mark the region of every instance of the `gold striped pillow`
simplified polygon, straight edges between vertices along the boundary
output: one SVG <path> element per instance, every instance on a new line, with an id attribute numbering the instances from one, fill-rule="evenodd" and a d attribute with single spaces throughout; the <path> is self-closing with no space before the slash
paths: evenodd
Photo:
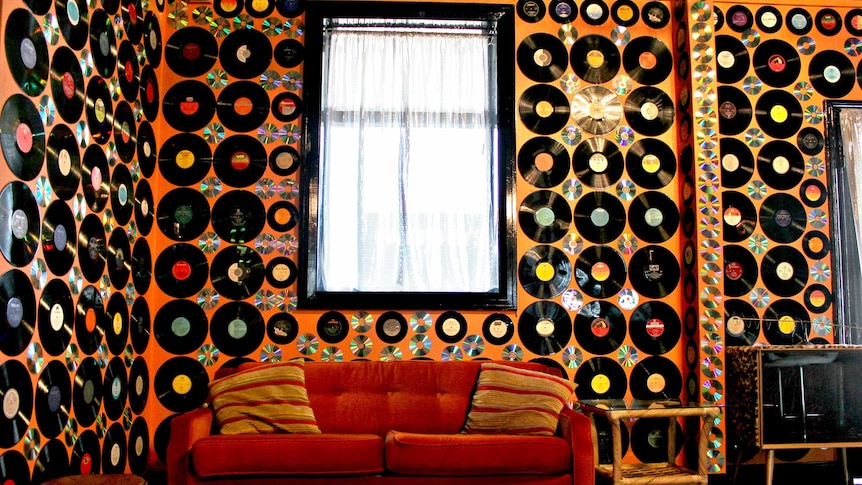
<path id="1" fill-rule="evenodd" d="M 557 427 L 560 413 L 574 392 L 575 384 L 569 381 L 549 374 L 493 363 L 484 363 L 481 368 L 471 407 L 463 433 L 503 434 L 553 435 Z"/>
<path id="2" fill-rule="evenodd" d="M 211 382 L 209 386 L 210 399 L 214 408 L 216 421 L 222 434 L 273 433 L 279 432 L 300 433 L 320 433 L 313 411 L 309 403 L 305 382 L 304 365 L 300 360 L 282 363 L 261 365 Z"/>

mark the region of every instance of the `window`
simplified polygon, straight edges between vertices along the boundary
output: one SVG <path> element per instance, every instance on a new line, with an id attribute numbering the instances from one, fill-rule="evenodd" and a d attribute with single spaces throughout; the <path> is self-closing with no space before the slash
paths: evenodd
<path id="1" fill-rule="evenodd" d="M 303 216 L 299 305 L 308 308 L 515 308 L 514 248 L 513 91 L 514 76 L 513 15 L 511 7 L 496 5 L 309 2 L 306 15 L 305 117 L 303 181 Z"/>

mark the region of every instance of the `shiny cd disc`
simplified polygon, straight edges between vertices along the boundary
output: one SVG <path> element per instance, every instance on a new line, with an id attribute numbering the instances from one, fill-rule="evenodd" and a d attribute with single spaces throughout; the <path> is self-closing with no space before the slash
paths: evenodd
<path id="1" fill-rule="evenodd" d="M 174 241 L 189 241 L 197 238 L 208 228 L 210 221 L 210 206 L 206 198 L 199 190 L 190 188 L 176 188 L 166 193 L 159 202 L 156 212 L 156 222 L 161 232 Z"/>
<path id="2" fill-rule="evenodd" d="M 616 239 L 625 230 L 625 210 L 619 198 L 606 192 L 598 191 L 584 194 L 575 206 L 573 220 L 578 233 L 586 239 L 597 244 L 606 244 Z"/>
<path id="3" fill-rule="evenodd" d="M 608 301 L 594 301 L 585 304 L 576 315 L 574 322 L 574 334 L 578 344 L 586 351 L 593 354 L 602 355 L 610 353 L 620 347 L 626 337 L 627 331 L 626 320 L 619 308 Z"/>
<path id="4" fill-rule="evenodd" d="M 651 136 L 659 136 L 668 130 L 674 121 L 674 104 L 670 97 L 665 92 L 658 88 L 650 86 L 638 87 L 628 95 L 624 107 L 624 114 L 631 128 L 642 135 Z"/>
<path id="5" fill-rule="evenodd" d="M 649 356 L 642 359 L 634 366 L 630 379 L 630 390 L 634 399 L 651 401 L 662 400 L 679 400 L 682 392 L 682 376 L 678 366 L 667 358 L 660 356 Z"/>
<path id="6" fill-rule="evenodd" d="M 252 248 L 245 246 L 232 246 L 219 251 L 213 259 L 210 270 L 210 277 L 213 288 L 223 297 L 234 300 L 241 300 L 252 296 L 262 285 L 265 277 L 264 264 L 260 255 Z"/>
<path id="7" fill-rule="evenodd" d="M 187 80 L 176 83 L 166 91 L 162 105 L 164 118 L 170 126 L 180 131 L 191 132 L 200 130 L 212 120 L 216 110 L 216 103 L 215 96 L 212 90 L 202 82 L 194 80 Z"/>
<path id="8" fill-rule="evenodd" d="M 572 218 L 571 209 L 566 199 L 557 193 L 547 190 L 539 190 L 528 195 L 521 203 L 519 211 L 519 223 L 522 230 L 525 234 L 535 241 L 544 243 L 556 241 L 567 235 Z"/>
<path id="9" fill-rule="evenodd" d="M 525 38 L 517 48 L 517 63 L 522 72 L 530 79 L 537 82 L 551 82 L 560 78 L 568 66 L 568 51 L 559 37 L 545 33 L 535 33 Z"/>
<path id="10" fill-rule="evenodd" d="M 12 181 L 0 190 L 0 252 L 8 262 L 14 266 L 22 267 L 30 263 L 34 257 L 40 241 L 39 211 L 35 198 L 27 185 L 19 181 Z"/>
<path id="11" fill-rule="evenodd" d="M 60 356 L 68 347 L 72 337 L 75 307 L 71 292 L 68 285 L 61 279 L 52 279 L 42 290 L 37 312 L 38 331 L 41 344 L 43 348 L 49 355 Z"/>
<path id="12" fill-rule="evenodd" d="M 535 133 L 545 135 L 556 133 L 562 129 L 569 122 L 570 108 L 567 96 L 559 89 L 547 84 L 536 84 L 526 89 L 519 100 L 518 107 L 520 118 L 526 127 Z"/>
<path id="13" fill-rule="evenodd" d="M 729 242 L 738 243 L 747 240 L 753 233 L 757 225 L 757 212 L 751 200 L 747 195 L 737 191 L 726 191 L 721 194 L 723 229 L 722 234 L 725 242 Z"/>
<path id="14" fill-rule="evenodd" d="M 661 301 L 649 301 L 637 307 L 632 314 L 629 323 L 629 331 L 633 343 L 641 351 L 653 355 L 662 355 L 672 350 L 679 342 L 682 328 L 679 315 L 670 305 Z"/>
<path id="15" fill-rule="evenodd" d="M 103 395 L 103 376 L 98 362 L 92 357 L 82 358 L 74 377 L 72 395 L 72 402 L 75 418 L 78 422 L 79 426 L 88 427 L 94 423 L 100 412 Z"/>
<path id="16" fill-rule="evenodd" d="M 0 113 L 0 146 L 7 165 L 13 174 L 18 178 L 26 181 L 34 179 L 41 172 L 46 145 L 46 135 L 44 125 L 37 108 L 31 100 L 22 94 L 12 94 L 5 102 Z"/>
<path id="17" fill-rule="evenodd" d="M 718 89 L 718 96 L 719 132 L 723 135 L 735 135 L 741 133 L 747 129 L 751 122 L 753 114 L 751 104 L 748 98 L 742 91 L 735 87 L 731 86 L 720 86 Z"/>
<path id="18" fill-rule="evenodd" d="M 676 173 L 677 165 L 676 156 L 673 150 L 664 142 L 656 138 L 644 138 L 631 145 L 625 157 L 625 165 L 627 173 L 634 183 L 646 189 L 657 189 L 667 186 L 673 179 Z"/>
<path id="19" fill-rule="evenodd" d="M 239 132 L 245 132 L 255 130 L 262 125 L 270 114 L 270 100 L 266 91 L 259 83 L 250 81 L 236 81 L 231 83 L 221 91 L 217 99 L 216 108 L 219 120 L 228 129 Z"/>
<path id="20" fill-rule="evenodd" d="M 212 150 L 204 139 L 197 135 L 189 133 L 181 133 L 172 136 L 165 141 L 158 154 L 158 166 L 160 172 L 168 182 L 174 185 L 187 186 L 200 182 L 210 170 L 213 158 Z"/>
<path id="21" fill-rule="evenodd" d="M 77 249 L 78 262 L 82 273 L 87 282 L 96 283 L 101 277 L 105 268 L 107 255 L 107 240 L 104 228 L 99 217 L 94 214 L 88 214 L 82 223 L 78 234 Z"/>
<path id="22" fill-rule="evenodd" d="M 724 294 L 728 297 L 742 297 L 752 290 L 758 279 L 758 265 L 752 253 L 742 246 L 730 244 L 725 246 L 724 251 Z"/>
<path id="23" fill-rule="evenodd" d="M 802 155 L 795 145 L 783 140 L 773 140 L 763 146 L 757 156 L 757 169 L 763 181 L 772 188 L 780 190 L 788 190 L 799 184 L 805 173 L 805 162 Z"/>
<path id="24" fill-rule="evenodd" d="M 767 135 L 776 138 L 788 138 L 796 134 L 802 126 L 803 120 L 802 106 L 793 94 L 780 90 L 769 90 L 762 94 L 756 103 L 754 113 L 758 124 Z"/>
<path id="25" fill-rule="evenodd" d="M 6 60 L 14 80 L 24 93 L 30 96 L 37 96 L 44 90 L 48 79 L 48 50 L 46 40 L 39 21 L 27 10 L 18 8 L 12 11 L 6 19 L 5 36 L 4 34 Z"/>
<path id="26" fill-rule="evenodd" d="M 36 300 L 33 287 L 25 273 L 16 269 L 9 269 L 0 278 L 0 315 L 5 316 L 0 321 L 0 349 L 6 356 L 15 356 L 23 352 L 30 343 L 36 328 L 37 319 L 36 312 Z"/>
<path id="27" fill-rule="evenodd" d="M 577 370 L 573 381 L 578 385 L 575 392 L 578 400 L 597 399 L 621 399 L 625 397 L 627 389 L 627 379 L 626 374 L 621 365 L 614 359 L 607 357 L 600 356 L 587 359 Z"/>
<path id="28" fill-rule="evenodd" d="M 547 299 L 553 298 L 559 295 L 568 288 L 572 275 L 571 264 L 563 251 L 552 246 L 540 245 L 532 248 L 523 254 L 519 263 L 519 280 L 523 288 L 530 294 L 538 298 Z"/>
<path id="29" fill-rule="evenodd" d="M 763 42 L 755 49 L 752 59 L 754 70 L 760 80 L 772 87 L 781 88 L 789 86 L 795 82 L 801 71 L 801 63 L 798 53 L 794 47 L 784 40 L 776 39 L 771 39 Z"/>
<path id="30" fill-rule="evenodd" d="M 233 135 L 220 142 L 215 149 L 213 155 L 213 167 L 216 174 L 222 182 L 231 187 L 246 187 L 260 180 L 267 168 L 267 153 L 265 147 L 254 137 L 247 135 Z"/>
<path id="31" fill-rule="evenodd" d="M 809 282 L 809 271 L 807 261 L 800 251 L 790 246 L 778 245 L 768 250 L 765 254 L 761 263 L 760 275 L 767 289 L 775 295 L 783 297 L 793 296 L 801 292 Z"/>
<path id="32" fill-rule="evenodd" d="M 167 247 L 157 256 L 154 267 L 154 273 L 157 285 L 167 294 L 176 298 L 185 298 L 197 294 L 207 282 L 209 271 L 209 265 L 205 256 L 196 245 L 185 243 L 178 243 Z"/>
<path id="33" fill-rule="evenodd" d="M 195 77 L 205 74 L 214 66 L 218 56 L 218 45 L 214 36 L 201 27 L 189 26 L 178 30 L 169 37 L 165 45 L 164 54 L 166 62 L 171 71 L 183 77 Z"/>
<path id="34" fill-rule="evenodd" d="M 750 56 L 746 48 L 741 41 L 734 37 L 729 35 L 717 35 L 716 40 L 717 79 L 722 84 L 733 84 L 742 80 L 749 71 L 751 60 Z"/>
<path id="35" fill-rule="evenodd" d="M 602 86 L 589 86 L 575 93 L 571 105 L 571 116 L 582 130 L 593 135 L 604 135 L 609 133 L 617 127 L 622 117 L 622 105 L 616 93 Z"/>
<path id="36" fill-rule="evenodd" d="M 678 205 L 665 194 L 655 191 L 646 191 L 636 196 L 631 202 L 628 213 L 628 222 L 636 236 L 647 242 L 654 243 L 660 243 L 668 240 L 677 232 L 680 221 Z"/>
<path id="37" fill-rule="evenodd" d="M 575 270 L 575 278 L 580 289 L 586 294 L 594 298 L 608 298 L 616 295 L 625 283 L 626 277 L 626 265 L 621 255 L 615 250 L 608 246 L 593 246 L 584 250 L 577 259 Z"/>
<path id="38" fill-rule="evenodd" d="M 679 286 L 680 278 L 680 265 L 672 252 L 661 246 L 643 246 L 635 252 L 630 261 L 628 271 L 631 284 L 638 293 L 649 298 L 665 298 Z"/>
<path id="39" fill-rule="evenodd" d="M 128 224 L 132 217 L 134 210 L 134 187 L 130 170 L 126 165 L 117 164 L 112 171 L 110 185 L 110 198 L 111 206 L 115 219 L 119 225 L 124 225 Z"/>
<path id="40" fill-rule="evenodd" d="M 653 85 L 658 84 L 667 79 L 674 65 L 671 53 L 667 46 L 660 40 L 654 37 L 643 36 L 634 38 L 626 45 L 622 55 L 624 69 L 634 81 L 647 85 Z"/>
<path id="41" fill-rule="evenodd" d="M 765 235 L 770 239 L 779 243 L 790 243 L 800 238 L 805 230 L 807 223 L 807 214 L 805 208 L 797 198 L 785 193 L 775 193 L 764 200 L 760 208 L 759 217 L 760 225 Z"/>
<path id="42" fill-rule="evenodd" d="M 739 299 L 729 299 L 724 302 L 725 320 L 725 340 L 728 346 L 749 346 L 757 342 L 760 332 L 760 318 L 756 311 L 749 302 Z"/>
<path id="43" fill-rule="evenodd" d="M 254 306 L 246 302 L 229 302 L 219 307 L 212 317 L 210 335 L 214 345 L 227 355 L 238 357 L 250 354 L 259 348 L 265 334 L 265 325 L 262 315 Z"/>
<path id="44" fill-rule="evenodd" d="M 122 357 L 115 356 L 109 362 L 105 369 L 103 387 L 104 391 L 103 396 L 103 406 L 108 418 L 112 420 L 118 420 L 122 415 L 127 403 L 128 383 L 128 377 Z"/>
<path id="45" fill-rule="evenodd" d="M 624 168 L 623 157 L 618 146 L 613 141 L 604 138 L 592 137 L 583 140 L 575 149 L 572 157 L 575 174 L 579 180 L 587 186 L 599 189 L 605 189 L 615 184 L 621 178 Z"/>
<path id="46" fill-rule="evenodd" d="M 719 151 L 721 159 L 721 182 L 723 187 L 728 188 L 740 188 L 747 184 L 751 178 L 754 172 L 754 157 L 749 147 L 742 141 L 735 138 L 722 137 L 719 142 Z"/>
<path id="47" fill-rule="evenodd" d="M 807 342 L 810 331 L 811 319 L 807 311 L 801 303 L 788 299 L 779 299 L 772 302 L 764 311 L 762 322 L 763 332 L 768 342 L 773 345 L 795 345 Z"/>
<path id="48" fill-rule="evenodd" d="M 557 303 L 549 301 L 537 301 L 528 306 L 521 314 L 518 324 L 518 331 L 520 339 L 530 351 L 540 355 L 552 355 L 562 350 L 568 343 L 572 334 L 572 326 L 571 319 L 567 311 Z"/>
<path id="49" fill-rule="evenodd" d="M 521 147 L 518 154 L 518 170 L 522 177 L 532 185 L 538 188 L 551 188 L 560 184 L 567 178 L 571 165 L 571 160 L 564 146 L 560 143 L 548 137 L 535 137 L 526 141 Z"/>
<path id="50" fill-rule="evenodd" d="M 175 299 L 160 307 L 153 320 L 153 336 L 160 347 L 172 354 L 187 354 L 197 351 L 204 342 L 208 333 L 209 325 L 207 317 L 202 308 L 191 300 Z"/>
<path id="51" fill-rule="evenodd" d="M 153 386 L 156 397 L 163 406 L 169 410 L 177 413 L 188 412 L 204 404 L 208 393 L 209 376 L 203 366 L 195 359 L 183 356 L 179 356 L 166 360 L 157 370 L 154 379 Z"/>

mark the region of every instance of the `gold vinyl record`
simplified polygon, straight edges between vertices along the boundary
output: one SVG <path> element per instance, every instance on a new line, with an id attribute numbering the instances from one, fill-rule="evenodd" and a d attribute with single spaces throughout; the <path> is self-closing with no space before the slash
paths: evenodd
<path id="1" fill-rule="evenodd" d="M 571 116 L 585 132 L 596 135 L 604 135 L 616 128 L 622 117 L 622 105 L 615 93 L 607 88 L 599 86 L 589 86 L 576 93 L 571 104 Z"/>

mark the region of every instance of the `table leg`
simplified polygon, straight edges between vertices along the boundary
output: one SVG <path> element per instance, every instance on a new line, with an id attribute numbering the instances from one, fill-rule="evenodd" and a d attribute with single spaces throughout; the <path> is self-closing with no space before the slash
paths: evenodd
<path id="1" fill-rule="evenodd" d="M 775 449 L 770 449 L 767 454 L 766 473 L 766 480 L 765 485 L 772 485 L 773 479 L 774 462 L 775 456 Z"/>
<path id="2" fill-rule="evenodd" d="M 622 458 L 621 460 L 622 453 L 621 426 L 619 418 L 609 418 L 612 430 L 613 466 L 613 483 L 616 484 L 621 483 L 622 477 Z"/>

